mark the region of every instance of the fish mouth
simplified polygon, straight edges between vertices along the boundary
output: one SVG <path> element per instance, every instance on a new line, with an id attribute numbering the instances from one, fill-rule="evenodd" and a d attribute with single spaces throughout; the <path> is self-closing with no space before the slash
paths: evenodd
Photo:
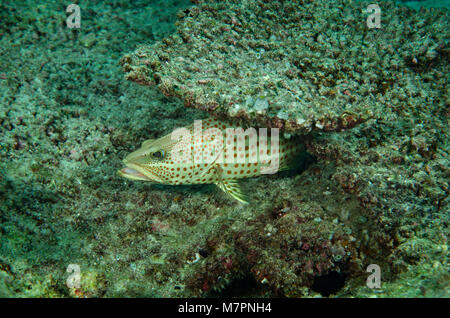
<path id="1" fill-rule="evenodd" d="M 118 175 L 125 178 L 132 180 L 149 181 L 154 182 L 158 182 L 155 179 L 148 176 L 148 172 L 146 170 L 146 174 L 142 173 L 143 168 L 133 164 L 129 164 L 124 168 L 118 170 Z"/>

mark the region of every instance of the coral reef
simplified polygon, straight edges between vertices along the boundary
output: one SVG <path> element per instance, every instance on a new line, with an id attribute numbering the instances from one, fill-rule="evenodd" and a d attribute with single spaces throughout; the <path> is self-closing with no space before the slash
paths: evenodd
<path id="1" fill-rule="evenodd" d="M 350 128 L 370 118 L 378 118 L 393 108 L 411 104 L 419 93 L 418 87 L 434 94 L 440 94 L 431 81 L 424 82 L 415 75 L 420 72 L 424 78 L 446 78 L 442 72 L 448 52 L 446 40 L 447 15 L 442 11 L 435 11 L 424 17 L 413 10 L 387 3 L 383 5 L 383 24 L 380 28 L 368 28 L 365 22 L 368 16 L 365 12 L 368 2 L 336 1 L 264 1 L 260 0 L 236 1 L 206 1 L 196 1 L 196 6 L 180 13 L 176 33 L 156 43 L 141 47 L 131 54 L 124 56 L 121 62 L 129 80 L 148 85 L 156 85 L 166 96 L 176 96 L 184 100 L 185 105 L 208 111 L 214 116 L 238 119 L 252 125 L 284 128 L 288 133 L 305 133 L 312 130 L 337 131 Z"/>
<path id="2" fill-rule="evenodd" d="M 9 1 L 0 3 L 0 256 L 0 297 L 220 297 L 224 296 L 349 297 L 449 297 L 448 252 L 449 162 L 448 127 L 449 21 L 446 9 L 423 9 L 417 11 L 387 2 L 381 2 L 383 31 L 366 29 L 365 2 L 343 1 L 256 1 L 226 2 L 196 1 L 77 1 L 81 9 L 81 29 L 65 28 L 66 11 L 59 1 Z M 302 155 L 296 170 L 246 180 L 242 185 L 252 203 L 244 207 L 211 186 L 165 186 L 126 181 L 115 174 L 123 157 L 147 139 L 161 136 L 209 115 L 203 110 L 247 124 L 282 126 L 285 132 L 299 134 L 314 130 L 303 138 L 309 152 Z M 292 23 L 292 43 L 285 48 L 279 46 L 281 25 L 271 22 L 277 5 L 285 9 L 283 24 Z M 381 289 L 370 289 L 366 284 L 368 265 L 377 264 L 381 269 Z M 67 286 L 69 264 L 80 265 L 80 288 Z M 211 67 L 204 58 L 217 52 L 215 73 L 198 73 L 195 67 Z M 303 84 L 309 93 L 297 100 L 291 90 Z M 156 87 L 141 86 L 123 79 L 123 65 L 128 71 L 127 77 Z M 234 111 L 226 101 L 241 104 L 243 111 Z M 254 52 L 253 60 L 246 54 L 235 56 L 245 48 Z M 207 50 L 213 44 L 222 45 L 221 51 Z M 212 23 L 212 16 L 217 19 L 216 25 L 205 29 L 205 23 Z M 257 82 L 264 71 L 270 80 Z M 315 101 L 317 107 L 308 108 L 305 101 Z M 258 20 L 269 28 L 257 29 Z M 304 123 L 297 119 L 304 108 Z M 216 35 L 223 25 L 228 30 Z M 189 58 L 188 47 L 196 54 Z M 342 45 L 331 44 L 338 38 Z M 224 101 L 212 93 L 216 90 Z"/>

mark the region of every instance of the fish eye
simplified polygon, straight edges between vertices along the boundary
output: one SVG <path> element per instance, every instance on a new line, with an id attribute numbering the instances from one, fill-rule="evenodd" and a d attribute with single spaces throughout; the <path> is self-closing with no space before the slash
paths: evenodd
<path id="1" fill-rule="evenodd" d="M 164 151 L 160 150 L 158 151 L 157 151 L 153 153 L 152 152 L 152 157 L 156 159 L 163 159 L 164 157 Z"/>

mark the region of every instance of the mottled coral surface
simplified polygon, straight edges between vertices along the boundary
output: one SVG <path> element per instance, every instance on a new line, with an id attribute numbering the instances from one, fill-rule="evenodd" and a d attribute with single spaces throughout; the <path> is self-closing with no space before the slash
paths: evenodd
<path id="1" fill-rule="evenodd" d="M 121 61 L 129 79 L 142 84 L 155 85 L 166 95 L 181 97 L 185 105 L 209 111 L 213 116 L 231 118 L 252 124 L 284 128 L 288 133 L 304 133 L 312 130 L 337 131 L 350 128 L 370 118 L 386 118 L 396 108 L 433 102 L 445 105 L 444 87 L 435 82 L 445 83 L 448 51 L 448 15 L 445 11 L 419 12 L 389 3 L 383 3 L 378 28 L 373 26 L 366 8 L 369 2 L 339 1 L 266 1 L 258 0 L 196 1 L 197 5 L 180 13 L 176 33 L 159 42 L 141 47 Z"/>

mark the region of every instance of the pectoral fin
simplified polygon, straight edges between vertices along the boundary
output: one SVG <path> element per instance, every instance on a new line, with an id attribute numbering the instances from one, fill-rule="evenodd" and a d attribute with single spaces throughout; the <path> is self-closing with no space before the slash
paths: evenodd
<path id="1" fill-rule="evenodd" d="M 228 180 L 226 181 L 222 180 L 215 184 L 226 193 L 240 202 L 248 205 L 248 201 L 246 196 L 242 191 L 240 186 L 238 182 L 233 180 Z"/>

